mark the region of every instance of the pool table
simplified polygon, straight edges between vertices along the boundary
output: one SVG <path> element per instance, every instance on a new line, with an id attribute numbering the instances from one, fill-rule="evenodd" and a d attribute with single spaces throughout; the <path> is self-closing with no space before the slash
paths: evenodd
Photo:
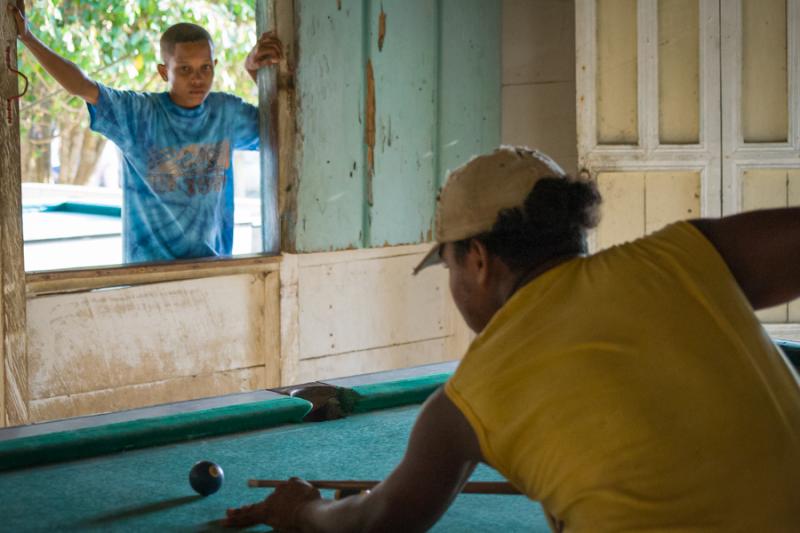
<path id="1" fill-rule="evenodd" d="M 322 382 L 336 391 L 334 396 L 307 395 L 312 401 L 300 397 L 315 387 L 256 392 L 25 427 L 0 430 L 0 531 L 229 531 L 216 524 L 228 508 L 256 501 L 268 494 L 265 489 L 247 489 L 247 479 L 284 479 L 297 474 L 308 479 L 382 479 L 400 460 L 420 403 L 448 378 L 454 367 L 452 363 Z M 523 496 L 492 495 L 460 495 L 432 532 L 550 532 L 541 507 Z M 220 491 L 206 498 L 195 494 L 189 486 L 188 475 L 193 464 L 201 459 L 217 462 L 225 471 L 225 481 Z M 795 368 L 800 367 L 800 343 L 777 341 Z M 502 478 L 489 467 L 479 467 L 471 480 L 496 481 Z M 344 418 L 324 420 L 340 409 L 348 414 Z M 264 525 L 253 530 L 269 530 Z"/>
<path id="2" fill-rule="evenodd" d="M 347 411 L 347 417 L 319 422 L 303 421 L 310 409 L 321 407 L 301 398 L 268 391 L 61 422 L 53 428 L 28 428 L 0 431 L 0 531 L 79 530 L 112 531 L 229 531 L 216 524 L 227 508 L 258 501 L 268 494 L 268 489 L 247 488 L 248 478 L 284 479 L 297 474 L 308 479 L 382 479 L 399 462 L 421 402 L 446 379 L 453 366 L 433 365 L 412 371 L 416 375 L 379 374 L 324 383 L 342 392 L 333 403 Z M 461 495 L 431 531 L 446 532 L 526 531 L 549 532 L 541 507 L 521 495 Z M 212 460 L 224 468 L 225 480 L 220 491 L 207 497 L 194 494 L 187 477 L 193 464 L 200 460 Z M 502 479 L 494 470 L 481 466 L 471 480 L 494 481 Z M 251 529 L 265 531 L 270 528 L 262 526 Z"/>

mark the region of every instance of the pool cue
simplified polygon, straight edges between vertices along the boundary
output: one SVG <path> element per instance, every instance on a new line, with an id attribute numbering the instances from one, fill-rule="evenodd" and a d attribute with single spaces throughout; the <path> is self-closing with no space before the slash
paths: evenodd
<path id="1" fill-rule="evenodd" d="M 369 480 L 305 480 L 315 488 L 322 489 L 340 490 L 351 491 L 361 491 L 371 489 L 380 482 L 379 481 Z M 521 494 L 513 486 L 506 482 L 468 482 L 463 488 L 461 492 L 468 494 L 495 494 L 516 495 Z M 283 483 L 287 480 L 266 480 L 252 479 L 248 481 L 248 486 L 252 488 L 274 488 Z"/>

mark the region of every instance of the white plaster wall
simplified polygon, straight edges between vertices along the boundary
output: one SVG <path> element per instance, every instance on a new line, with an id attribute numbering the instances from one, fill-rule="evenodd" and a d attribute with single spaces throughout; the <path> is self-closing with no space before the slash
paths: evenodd
<path id="1" fill-rule="evenodd" d="M 502 141 L 507 144 L 525 145 L 543 150 L 556 160 L 568 173 L 575 173 L 577 165 L 576 104 L 575 69 L 575 25 L 573 0 L 503 0 L 502 53 Z"/>
<path id="2" fill-rule="evenodd" d="M 426 269 L 417 276 L 410 274 L 430 248 L 429 244 L 295 255 L 285 253 L 281 266 L 282 293 L 282 383 L 287 385 L 458 359 L 463 355 L 472 337 L 452 302 L 447 283 L 447 272 L 439 266 Z"/>

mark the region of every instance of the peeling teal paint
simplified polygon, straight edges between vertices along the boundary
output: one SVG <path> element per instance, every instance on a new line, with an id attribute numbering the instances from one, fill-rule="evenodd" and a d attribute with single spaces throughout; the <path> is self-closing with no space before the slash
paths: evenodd
<path id="1" fill-rule="evenodd" d="M 499 145 L 501 137 L 501 3 L 488 0 L 441 0 L 443 12 L 441 31 L 441 64 L 439 74 L 440 102 L 439 144 L 440 161 L 437 176 L 437 187 L 441 186 L 448 170 L 456 168 L 475 155 L 488 151 Z"/>
<path id="2" fill-rule="evenodd" d="M 298 153 L 298 218 L 304 225 L 295 232 L 298 252 L 415 243 L 427 238 L 432 228 L 436 196 L 445 171 L 497 145 L 500 140 L 500 2 L 493 0 L 343 0 L 340 7 L 334 2 L 298 2 L 299 63 L 297 73 L 299 146 Z M 366 62 L 372 62 L 376 86 L 374 174 L 369 178 L 365 137 Z M 378 49 L 380 12 L 385 12 L 386 20 L 383 48 Z"/>
<path id="3" fill-rule="evenodd" d="M 304 225 L 296 231 L 296 247 L 298 251 L 318 251 L 362 246 L 358 236 L 363 226 L 361 205 L 364 197 L 363 152 L 363 108 L 364 94 L 362 40 L 365 21 L 361 0 L 343 0 L 341 9 L 333 2 L 298 2 L 299 65 L 297 69 L 299 154 L 296 159 L 299 173 L 297 200 L 298 219 L 304 219 Z M 357 169 L 352 180 L 349 176 L 355 161 Z"/>
<path id="4" fill-rule="evenodd" d="M 429 0 L 384 0 L 382 4 L 386 17 L 386 34 L 382 51 L 378 52 L 378 16 L 371 17 L 371 56 L 375 73 L 376 99 L 376 138 L 375 171 L 373 186 L 372 224 L 370 230 L 371 246 L 418 242 L 420 233 L 426 233 L 430 226 L 435 200 L 431 194 L 435 180 L 436 123 L 437 107 L 436 97 L 438 52 L 438 16 L 437 3 Z"/>

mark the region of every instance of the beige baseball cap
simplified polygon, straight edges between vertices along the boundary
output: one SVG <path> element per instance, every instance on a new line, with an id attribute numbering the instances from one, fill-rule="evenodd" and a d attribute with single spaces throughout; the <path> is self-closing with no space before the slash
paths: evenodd
<path id="1" fill-rule="evenodd" d="M 489 154 L 478 156 L 451 172 L 437 200 L 434 235 L 436 244 L 413 271 L 414 276 L 424 268 L 441 262 L 440 249 L 442 244 L 461 240 L 489 232 L 493 227 L 500 212 L 507 209 L 521 206 L 537 181 L 545 177 L 565 177 L 564 170 L 548 156 L 534 149 L 524 147 L 502 146 Z"/>

